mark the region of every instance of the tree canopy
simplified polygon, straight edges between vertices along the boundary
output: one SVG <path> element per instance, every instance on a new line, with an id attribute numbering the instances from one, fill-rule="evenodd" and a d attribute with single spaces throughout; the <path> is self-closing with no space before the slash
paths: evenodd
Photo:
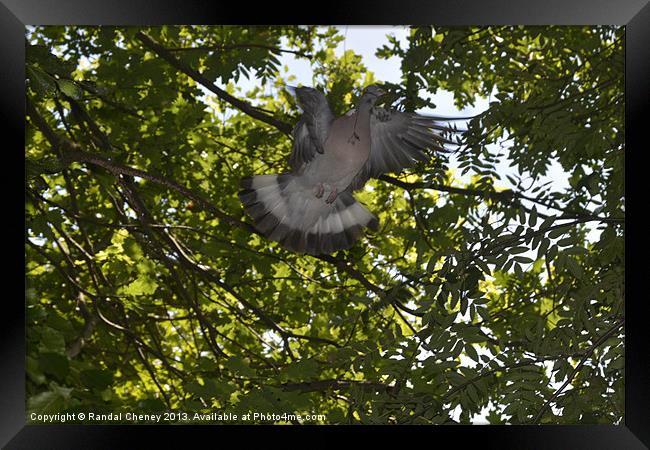
<path id="1" fill-rule="evenodd" d="M 299 110 L 283 86 L 291 80 L 291 68 L 282 66 L 281 55 L 288 53 L 312 65 L 315 87 L 325 91 L 337 115 L 351 109 L 362 87 L 377 81 L 354 51 L 334 52 L 345 36 L 335 28 L 304 26 L 167 26 L 159 27 L 37 27 L 27 30 L 26 229 L 27 399 L 28 413 L 139 411 L 180 411 L 188 414 L 213 412 L 238 414 L 233 423 L 472 423 L 479 415 L 492 424 L 621 423 L 624 409 L 624 31 L 616 27 L 412 27 L 406 44 L 392 37 L 376 56 L 401 60 L 402 83 L 387 83 L 392 106 L 411 111 L 434 106 L 430 95 L 440 90 L 452 91 L 458 109 L 474 104 L 479 96 L 490 99 L 488 109 L 468 120 L 461 147 L 453 155 L 437 154 L 412 170 L 375 179 L 358 196 L 379 219 L 380 232 L 368 232 L 351 250 L 313 257 L 290 252 L 258 235 L 236 196 L 242 176 L 285 172 Z M 569 189 L 542 180 L 555 162 L 567 173 Z M 254 89 L 242 93 L 235 89 L 242 76 L 256 80 Z M 241 419 L 247 413 L 276 413 L 276 419 Z"/>

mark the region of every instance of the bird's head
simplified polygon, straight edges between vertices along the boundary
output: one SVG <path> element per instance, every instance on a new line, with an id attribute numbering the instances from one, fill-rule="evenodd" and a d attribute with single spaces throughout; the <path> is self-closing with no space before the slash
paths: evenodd
<path id="1" fill-rule="evenodd" d="M 380 85 L 376 84 L 372 84 L 372 85 L 367 86 L 364 91 L 364 94 L 374 96 L 378 98 L 386 94 L 386 91 Z"/>
<path id="2" fill-rule="evenodd" d="M 376 84 L 368 85 L 364 90 L 361 98 L 361 102 L 367 102 L 372 106 L 383 96 L 387 93 L 381 86 Z"/>

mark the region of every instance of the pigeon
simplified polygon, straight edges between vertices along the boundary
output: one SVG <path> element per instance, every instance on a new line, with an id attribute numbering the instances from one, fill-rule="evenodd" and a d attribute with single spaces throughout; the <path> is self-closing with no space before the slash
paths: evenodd
<path id="1" fill-rule="evenodd" d="M 363 228 L 378 231 L 378 218 L 354 198 L 353 192 L 362 188 L 369 179 L 390 172 L 397 173 L 430 158 L 427 150 L 449 152 L 444 144 L 456 144 L 444 137 L 442 131 L 453 131 L 434 118 L 375 106 L 378 100 L 386 92 L 375 83 L 364 90 L 355 109 L 340 117 L 335 117 L 323 92 L 310 87 L 291 88 L 303 113 L 292 132 L 293 149 L 289 159 L 290 172 L 279 174 L 265 174 L 242 178 L 239 198 L 258 231 L 267 238 L 294 252 L 315 255 L 329 254 L 352 247 L 363 234 Z"/>

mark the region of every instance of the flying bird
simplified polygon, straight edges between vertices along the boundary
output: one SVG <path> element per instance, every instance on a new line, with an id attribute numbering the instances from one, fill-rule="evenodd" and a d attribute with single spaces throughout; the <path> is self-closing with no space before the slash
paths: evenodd
<path id="1" fill-rule="evenodd" d="M 355 109 L 340 117 L 335 117 L 323 92 L 310 87 L 291 88 L 303 113 L 292 133 L 294 141 L 292 153 L 289 158 L 290 172 L 281 174 L 266 174 L 242 178 L 239 197 L 246 211 L 253 220 L 257 230 L 270 239 L 295 252 L 315 255 L 326 254 L 349 248 L 362 236 L 364 227 L 374 230 L 378 230 L 378 219 L 353 197 L 353 192 L 362 188 L 369 179 L 390 172 L 399 172 L 429 158 L 428 150 L 447 152 L 444 144 L 456 144 L 444 137 L 442 132 L 454 130 L 441 124 L 437 118 L 377 107 L 377 100 L 386 93 L 379 85 L 370 85 L 363 92 Z"/>

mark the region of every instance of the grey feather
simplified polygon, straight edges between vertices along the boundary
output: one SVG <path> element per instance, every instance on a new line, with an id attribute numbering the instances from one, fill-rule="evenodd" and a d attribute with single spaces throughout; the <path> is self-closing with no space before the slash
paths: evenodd
<path id="1" fill-rule="evenodd" d="M 444 144 L 458 144 L 442 136 L 440 132 L 453 133 L 458 130 L 443 125 L 432 118 L 413 113 L 408 113 L 376 107 L 372 109 L 370 120 L 371 136 L 371 148 L 370 155 L 365 167 L 352 182 L 352 188 L 356 190 L 364 186 L 368 179 L 390 172 L 399 172 L 406 168 L 414 167 L 418 161 L 426 161 L 430 158 L 429 151 L 448 152 Z"/>
<path id="2" fill-rule="evenodd" d="M 289 159 L 289 164 L 293 170 L 298 170 L 313 159 L 316 153 L 323 153 L 326 140 L 329 134 L 330 127 L 334 117 L 324 94 L 316 89 L 306 87 L 294 88 L 298 103 L 304 114 L 294 128 L 292 133 L 294 140 L 294 144 L 292 153 Z"/>

